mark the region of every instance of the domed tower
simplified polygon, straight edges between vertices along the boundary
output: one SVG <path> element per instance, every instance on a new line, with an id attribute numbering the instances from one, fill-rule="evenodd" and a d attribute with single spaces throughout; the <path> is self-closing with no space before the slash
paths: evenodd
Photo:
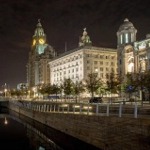
<path id="1" fill-rule="evenodd" d="M 82 29 L 84 30 L 83 33 L 82 37 L 79 38 L 79 47 L 82 46 L 87 46 L 85 45 L 91 46 L 92 44 L 92 43 L 88 34 L 86 30 L 86 28 Z"/>
<path id="2" fill-rule="evenodd" d="M 137 31 L 133 24 L 126 18 L 123 23 L 119 28 L 118 32 L 117 33 L 117 41 L 118 39 L 117 45 L 117 49 L 118 65 L 118 71 L 119 75 L 123 77 L 129 72 L 134 72 L 135 70 L 134 60 L 134 56 L 135 56 L 133 43 L 136 41 L 136 35 Z M 131 61 L 132 59 L 132 63 Z"/>
<path id="3" fill-rule="evenodd" d="M 129 44 L 136 41 L 136 35 L 137 31 L 136 29 L 130 21 L 126 18 L 124 21 L 124 23 L 120 26 L 118 31 L 117 34 L 118 43 L 117 44 L 119 48 L 120 46 L 125 44 Z"/>

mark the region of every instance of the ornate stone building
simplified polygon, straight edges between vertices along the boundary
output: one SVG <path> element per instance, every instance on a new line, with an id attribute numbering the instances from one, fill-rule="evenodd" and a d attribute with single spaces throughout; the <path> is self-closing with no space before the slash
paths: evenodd
<path id="1" fill-rule="evenodd" d="M 118 66 L 118 71 L 121 76 L 124 77 L 125 74 L 130 73 L 134 73 L 134 72 L 138 73 L 143 72 L 150 69 L 150 35 L 148 34 L 144 40 L 138 41 L 136 39 L 136 35 L 137 31 L 133 24 L 127 19 L 125 19 L 123 23 L 119 28 L 118 32 L 117 33 L 118 44 L 117 45 Z"/>
<path id="2" fill-rule="evenodd" d="M 85 28 L 83 32 L 83 34 L 79 40 L 79 47 L 75 49 L 66 52 L 60 55 L 49 62 L 50 68 L 50 80 L 51 84 L 56 84 L 60 85 L 64 80 L 64 78 L 69 78 L 73 80 L 74 82 L 79 81 L 86 79 L 87 75 L 92 72 L 94 73 L 94 72 L 98 74 L 98 75 L 101 79 L 106 80 L 106 75 L 112 73 L 112 70 L 116 75 L 117 71 L 117 50 L 115 49 L 106 48 L 98 47 L 93 47 L 89 36 Z"/>
<path id="3" fill-rule="evenodd" d="M 32 38 L 32 44 L 31 49 L 29 53 L 29 58 L 27 66 L 27 82 L 29 87 L 33 87 L 38 85 L 42 83 L 42 84 L 45 83 L 45 84 L 50 83 L 50 72 L 48 63 L 51 59 L 55 57 L 56 54 L 54 49 L 53 48 L 53 47 L 48 44 L 47 43 L 46 38 L 46 34 L 45 34 L 42 26 L 40 20 L 38 20 L 38 23 L 35 30 L 34 34 Z"/>

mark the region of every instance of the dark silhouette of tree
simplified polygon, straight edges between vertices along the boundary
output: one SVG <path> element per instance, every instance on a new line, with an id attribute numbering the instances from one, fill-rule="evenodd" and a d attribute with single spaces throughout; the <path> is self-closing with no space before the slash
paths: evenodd
<path id="1" fill-rule="evenodd" d="M 148 92 L 148 99 L 150 103 L 150 71 L 146 71 L 148 72 L 145 72 L 144 77 L 144 86 L 147 90 Z"/>
<path id="2" fill-rule="evenodd" d="M 125 90 L 126 91 L 124 92 L 129 94 L 129 100 L 130 98 L 132 94 L 132 93 L 136 91 L 136 87 L 137 89 L 135 82 L 136 84 L 135 78 L 135 74 L 131 73 L 133 74 L 130 73 L 127 73 L 125 82 L 124 86 Z"/>
<path id="3" fill-rule="evenodd" d="M 90 73 L 85 81 L 85 86 L 87 90 L 91 93 L 91 97 L 94 97 L 94 93 L 98 90 L 98 88 L 102 86 L 102 82 L 100 78 L 98 78 L 98 74 L 96 73 Z"/>
<path id="4" fill-rule="evenodd" d="M 51 84 L 51 89 L 50 94 L 55 94 L 56 96 L 61 93 L 61 89 L 60 86 L 59 86 L 55 84 L 53 84 L 52 86 Z"/>
<path id="5" fill-rule="evenodd" d="M 71 96 L 69 95 L 73 94 L 73 82 L 69 77 L 68 79 L 64 79 L 64 81 L 62 85 L 63 91 L 66 97 L 67 96 Z"/>
<path id="6" fill-rule="evenodd" d="M 73 83 L 73 92 L 75 96 L 76 100 L 76 104 L 77 102 L 77 98 L 80 94 L 81 93 L 85 91 L 85 89 L 83 85 L 83 82 L 82 81 L 78 81 L 75 83 Z"/>

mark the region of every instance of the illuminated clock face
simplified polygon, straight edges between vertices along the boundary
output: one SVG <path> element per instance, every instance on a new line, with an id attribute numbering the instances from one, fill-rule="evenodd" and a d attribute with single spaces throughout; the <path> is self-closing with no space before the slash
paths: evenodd
<path id="1" fill-rule="evenodd" d="M 39 42 L 40 44 L 44 44 L 45 41 L 41 38 L 40 40 L 39 38 Z"/>

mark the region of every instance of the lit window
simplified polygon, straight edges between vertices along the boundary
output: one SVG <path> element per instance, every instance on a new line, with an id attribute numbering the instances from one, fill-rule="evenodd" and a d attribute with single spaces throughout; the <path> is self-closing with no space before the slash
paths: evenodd
<path id="1" fill-rule="evenodd" d="M 87 70 L 90 70 L 90 67 L 88 65 Z"/>
<path id="2" fill-rule="evenodd" d="M 103 55 L 100 55 L 100 58 L 103 59 Z"/>
<path id="3" fill-rule="evenodd" d="M 107 67 L 109 64 L 109 62 L 106 62 Z"/>
<path id="4" fill-rule="evenodd" d="M 94 61 L 94 64 L 97 64 L 97 61 Z"/>
<path id="5" fill-rule="evenodd" d="M 121 34 L 120 38 L 120 42 L 122 45 L 123 41 L 123 38 Z"/>
<path id="6" fill-rule="evenodd" d="M 125 34 L 125 40 L 127 44 L 129 42 L 128 37 L 128 33 Z"/>
<path id="7" fill-rule="evenodd" d="M 100 67 L 100 71 L 103 71 L 103 69 L 104 68 Z"/>
<path id="8" fill-rule="evenodd" d="M 103 65 L 103 63 L 104 62 L 100 61 L 100 65 Z"/>
<path id="9" fill-rule="evenodd" d="M 106 71 L 110 71 L 109 70 L 106 66 Z"/>

